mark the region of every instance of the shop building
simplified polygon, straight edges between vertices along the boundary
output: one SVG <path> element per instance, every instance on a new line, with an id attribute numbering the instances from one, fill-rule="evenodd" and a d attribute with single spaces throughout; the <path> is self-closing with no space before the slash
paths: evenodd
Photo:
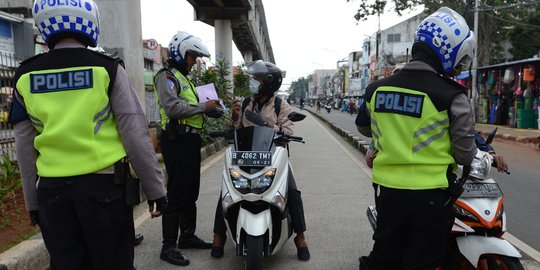
<path id="1" fill-rule="evenodd" d="M 537 129 L 540 121 L 539 116 L 540 104 L 540 80 L 539 76 L 540 68 L 540 58 L 533 58 L 482 67 L 479 67 L 477 72 L 478 84 L 478 98 L 476 99 L 477 117 L 477 122 L 482 123 L 500 125 L 504 125 L 515 128 L 532 129 Z"/>

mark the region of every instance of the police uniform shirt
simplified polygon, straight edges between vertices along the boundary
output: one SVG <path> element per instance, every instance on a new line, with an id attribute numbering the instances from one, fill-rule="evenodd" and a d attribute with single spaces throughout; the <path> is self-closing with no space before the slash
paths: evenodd
<path id="1" fill-rule="evenodd" d="M 124 147 L 134 171 L 141 180 L 142 187 L 148 199 L 153 200 L 164 197 L 166 193 L 163 183 L 161 172 L 149 135 L 146 119 L 141 107 L 135 90 L 122 66 L 118 65 L 117 72 L 113 86 L 109 91 L 111 109 L 116 120 L 117 129 L 119 133 Z M 26 111 L 22 109 L 14 109 L 12 119 L 27 119 L 14 123 L 14 131 L 16 139 L 17 157 L 20 168 L 26 207 L 28 211 L 38 210 L 36 190 L 37 172 L 36 163 L 37 153 L 33 145 L 34 139 L 38 134 L 26 115 Z M 67 41 L 62 41 L 56 45 L 55 49 L 84 47 L 78 43 Z M 23 108 L 24 102 L 18 92 L 14 91 L 15 98 Z M 113 173 L 110 167 L 101 173 Z"/>
<path id="2" fill-rule="evenodd" d="M 179 91 L 189 90 L 189 85 L 180 85 L 172 73 L 165 71 L 157 74 L 155 78 L 155 83 L 159 98 L 160 107 L 163 108 L 169 119 L 180 119 L 189 117 L 198 114 L 206 112 L 205 103 L 200 103 L 196 105 L 189 104 L 186 100 L 180 99 L 178 95 Z"/>
<path id="3" fill-rule="evenodd" d="M 471 163 L 476 153 L 476 147 L 473 140 L 470 139 L 474 136 L 474 129 L 468 127 L 472 127 L 474 122 L 471 106 L 465 94 L 459 94 L 454 99 L 451 104 L 449 111 L 450 123 L 449 132 L 451 139 L 454 159 L 458 164 L 463 165 Z M 371 137 L 370 118 L 364 103 L 360 108 L 359 115 L 356 120 L 357 127 L 360 133 L 367 137 Z M 437 73 L 434 69 L 426 63 L 419 61 L 414 61 L 405 65 L 401 70 L 413 70 Z M 408 99 L 407 102 L 410 106 L 400 107 L 391 107 L 396 110 L 400 110 L 404 113 L 417 114 L 421 111 L 419 100 L 414 100 Z"/>

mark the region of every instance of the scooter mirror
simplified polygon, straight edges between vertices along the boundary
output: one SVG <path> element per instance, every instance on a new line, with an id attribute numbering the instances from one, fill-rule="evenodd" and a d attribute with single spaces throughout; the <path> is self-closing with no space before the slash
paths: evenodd
<path id="1" fill-rule="evenodd" d="M 491 144 L 491 143 L 493 140 L 498 129 L 497 127 L 495 128 L 489 133 L 487 138 L 486 141 L 487 144 Z"/>
<path id="2" fill-rule="evenodd" d="M 292 112 L 288 115 L 288 119 L 293 122 L 297 122 L 303 120 L 306 116 L 306 115 L 296 112 Z"/>

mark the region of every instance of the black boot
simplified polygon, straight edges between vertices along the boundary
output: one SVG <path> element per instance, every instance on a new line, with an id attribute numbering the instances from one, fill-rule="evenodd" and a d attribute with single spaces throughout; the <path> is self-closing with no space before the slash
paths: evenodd
<path id="1" fill-rule="evenodd" d="M 163 245 L 160 255 L 161 259 L 175 265 L 179 265 L 184 266 L 189 264 L 189 261 L 181 252 L 176 246 L 176 242 L 178 235 L 179 220 L 180 214 L 172 213 L 165 211 L 162 216 L 162 223 Z"/>
<path id="2" fill-rule="evenodd" d="M 165 261 L 172 264 L 177 265 L 184 266 L 189 265 L 190 261 L 186 258 L 176 246 L 163 246 L 160 254 L 160 258 Z"/>
<path id="3" fill-rule="evenodd" d="M 363 256 L 359 258 L 359 269 L 362 270 L 370 270 L 370 268 L 368 264 L 368 258 L 365 256 Z"/>
<path id="4" fill-rule="evenodd" d="M 134 246 L 136 246 L 140 245 L 143 240 L 144 240 L 144 236 L 141 234 L 135 234 L 134 239 Z"/>
<path id="5" fill-rule="evenodd" d="M 184 249 L 212 249 L 212 243 L 201 239 L 195 235 L 196 223 L 196 211 L 195 213 L 185 214 L 180 217 L 180 225 L 181 235 L 178 242 L 178 247 Z"/>

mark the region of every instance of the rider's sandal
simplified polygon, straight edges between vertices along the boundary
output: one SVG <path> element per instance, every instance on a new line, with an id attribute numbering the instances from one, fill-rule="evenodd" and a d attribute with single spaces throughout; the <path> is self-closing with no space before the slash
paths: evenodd
<path id="1" fill-rule="evenodd" d="M 219 236 L 215 235 L 214 238 L 213 244 L 211 249 L 210 256 L 216 258 L 220 258 L 224 256 L 224 245 L 226 241 L 226 236 Z M 217 242 L 216 239 L 217 241 L 216 237 L 222 237 L 221 242 L 222 243 L 217 243 L 215 244 L 219 244 L 215 246 L 214 247 L 214 243 Z M 222 245 L 218 245 L 220 244 Z"/>
<path id="2" fill-rule="evenodd" d="M 297 241 L 297 237 L 295 237 L 294 240 L 295 246 L 296 244 L 297 252 L 297 256 L 299 260 L 304 261 L 308 261 L 310 258 L 310 254 L 309 250 L 307 246 L 303 247 L 299 247 Z"/>

